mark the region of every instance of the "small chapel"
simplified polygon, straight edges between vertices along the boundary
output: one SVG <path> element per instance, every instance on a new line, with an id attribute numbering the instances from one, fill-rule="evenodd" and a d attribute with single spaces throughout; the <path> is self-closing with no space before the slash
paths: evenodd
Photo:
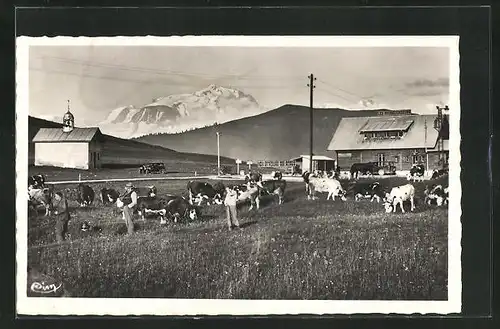
<path id="1" fill-rule="evenodd" d="M 68 100 L 68 108 L 62 119 L 62 128 L 40 128 L 32 141 L 35 146 L 35 166 L 49 166 L 65 168 L 86 169 L 84 170 L 101 168 L 102 134 L 98 127 L 93 127 L 79 128 L 75 127 L 75 117 L 70 111 Z"/>

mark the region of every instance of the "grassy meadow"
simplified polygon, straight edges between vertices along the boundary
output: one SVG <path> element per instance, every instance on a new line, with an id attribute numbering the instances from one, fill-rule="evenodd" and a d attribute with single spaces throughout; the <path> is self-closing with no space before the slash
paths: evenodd
<path id="1" fill-rule="evenodd" d="M 243 230 L 227 231 L 224 206 L 203 206 L 201 219 L 195 222 L 160 225 L 158 220 L 135 221 L 137 234 L 126 236 L 126 228 L 116 207 L 102 205 L 97 199 L 90 208 L 78 208 L 75 201 L 71 201 L 71 217 L 68 240 L 60 245 L 55 242 L 54 226 L 50 219 L 42 216 L 28 220 L 28 265 L 64 282 L 64 288 L 74 297 L 122 297 L 276 299 L 393 300 L 447 300 L 447 253 L 448 209 L 423 205 L 423 190 L 426 183 L 414 183 L 417 190 L 416 211 L 408 213 L 385 214 L 382 204 L 366 201 L 354 202 L 351 195 L 346 202 L 326 200 L 326 194 L 320 195 L 320 200 L 306 200 L 303 183 L 288 182 L 284 205 L 277 205 L 277 198 L 268 196 L 263 199 L 260 210 L 248 211 L 249 204 L 240 205 L 238 213 Z M 160 195 L 165 193 L 186 194 L 186 180 L 136 183 L 142 185 L 156 184 Z M 105 186 L 117 188 L 121 193 L 126 182 L 90 184 L 96 192 Z M 85 220 L 99 227 L 100 231 L 82 232 L 79 225 Z M 56 189 L 65 190 L 70 200 L 75 199 L 71 191 L 75 185 L 57 185 Z M 407 181 L 399 178 L 388 178 L 383 180 L 386 184 L 397 185 Z"/>

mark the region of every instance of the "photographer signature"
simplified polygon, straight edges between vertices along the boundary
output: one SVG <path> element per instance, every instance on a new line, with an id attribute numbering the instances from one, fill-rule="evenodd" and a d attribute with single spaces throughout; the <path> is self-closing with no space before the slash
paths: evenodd
<path id="1" fill-rule="evenodd" d="M 62 285 L 62 283 L 58 285 L 54 283 L 46 285 L 44 282 L 36 282 L 36 281 L 32 283 L 30 288 L 33 292 L 45 294 L 51 293 L 55 293 Z"/>

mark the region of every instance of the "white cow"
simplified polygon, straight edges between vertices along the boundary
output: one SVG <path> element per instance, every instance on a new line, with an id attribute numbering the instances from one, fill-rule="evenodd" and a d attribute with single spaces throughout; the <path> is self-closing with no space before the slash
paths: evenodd
<path id="1" fill-rule="evenodd" d="M 313 199 L 311 200 L 316 200 L 315 193 L 318 192 L 322 193 L 327 191 L 328 193 L 326 200 L 332 199 L 333 202 L 336 196 L 340 197 L 342 201 L 346 201 L 345 192 L 341 185 L 339 181 L 333 178 L 323 177 L 324 178 L 312 177 L 308 177 L 305 179 L 307 191 L 307 196 L 308 200 Z"/>
<path id="2" fill-rule="evenodd" d="M 398 186 L 391 189 L 391 192 L 386 194 L 386 198 L 384 202 L 384 205 L 386 213 L 395 212 L 398 204 L 399 203 L 402 212 L 405 212 L 403 205 L 404 201 L 410 200 L 411 204 L 411 210 L 412 212 L 415 208 L 414 202 L 415 190 L 414 186 L 411 184 L 406 184 L 404 185 Z"/>
<path id="3" fill-rule="evenodd" d="M 249 182 L 244 185 L 238 185 L 229 187 L 237 192 L 237 203 L 244 202 L 249 200 L 251 205 L 249 211 L 253 209 L 255 204 L 257 211 L 260 207 L 260 189 L 262 189 L 262 182 L 254 183 Z"/>

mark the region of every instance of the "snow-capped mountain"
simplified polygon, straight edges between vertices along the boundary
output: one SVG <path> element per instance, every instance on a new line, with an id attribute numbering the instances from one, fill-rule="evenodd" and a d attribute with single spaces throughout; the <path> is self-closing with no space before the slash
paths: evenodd
<path id="1" fill-rule="evenodd" d="M 262 108 L 253 97 L 238 90 L 214 85 L 210 85 L 206 88 L 190 94 L 182 94 L 172 95 L 155 99 L 152 103 L 140 107 L 136 107 L 132 105 L 120 107 L 111 111 L 106 120 L 100 124 L 101 130 L 105 133 L 119 137 L 126 138 L 137 137 L 152 133 L 176 133 L 217 123 L 221 123 L 263 113 L 267 110 Z"/>

